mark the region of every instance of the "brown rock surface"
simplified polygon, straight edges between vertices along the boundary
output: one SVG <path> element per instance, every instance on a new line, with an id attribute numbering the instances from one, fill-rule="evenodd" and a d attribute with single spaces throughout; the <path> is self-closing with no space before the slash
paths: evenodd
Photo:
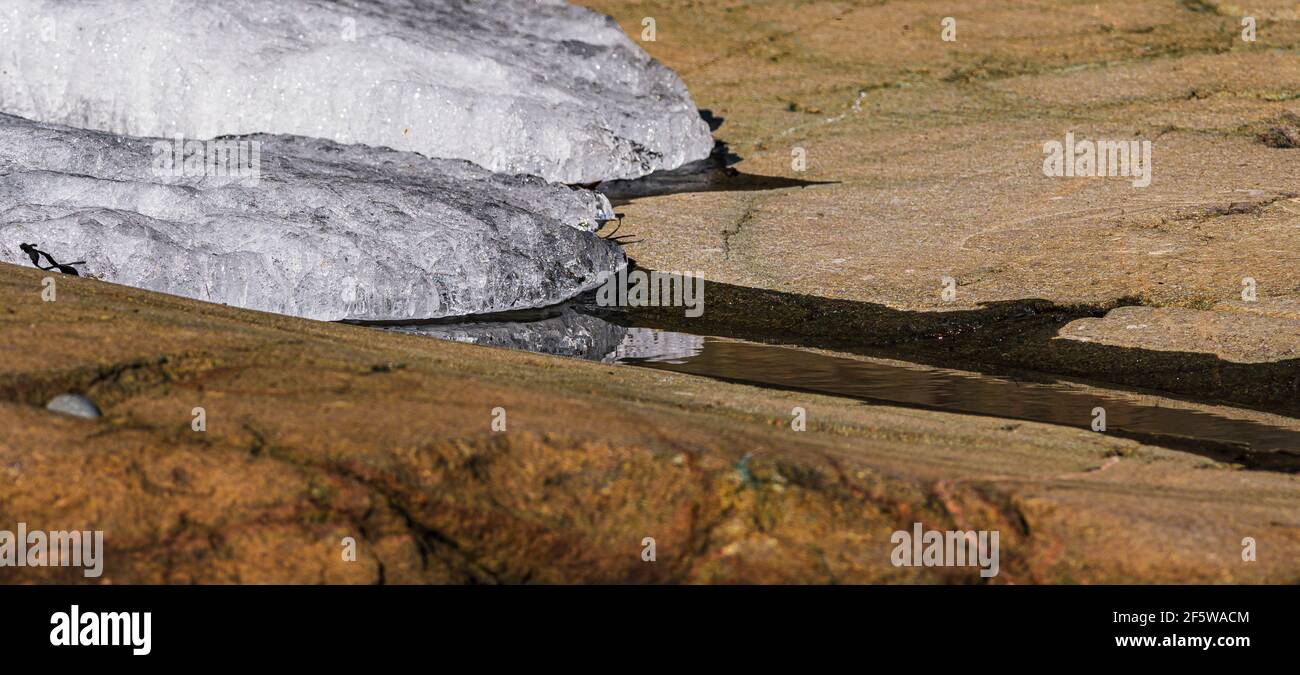
<path id="1" fill-rule="evenodd" d="M 702 271 L 712 281 L 917 310 L 968 308 L 991 302 L 1032 299 L 1103 304 L 1121 299 L 1203 308 L 1239 297 L 1243 277 L 1258 279 L 1260 298 L 1300 298 L 1300 152 L 1265 139 L 1285 134 L 1300 107 L 1300 18 L 1291 2 L 1249 3 L 1260 23 L 1255 43 L 1241 40 L 1238 9 L 1230 3 L 1113 0 L 1078 4 L 975 1 L 947 7 L 921 1 L 784 3 L 590 0 L 587 4 L 614 15 L 633 36 L 643 15 L 658 18 L 658 39 L 643 46 L 683 75 L 699 105 L 725 120 L 714 135 L 740 157 L 738 178 L 718 181 L 711 191 L 641 199 L 620 208 L 627 216 L 621 232 L 644 240 L 629 251 L 646 268 Z M 1044 142 L 1063 139 L 1068 131 L 1080 139 L 1152 142 L 1152 185 L 1136 189 L 1127 178 L 1056 178 L 1043 175 Z M 814 181 L 805 187 L 742 191 L 747 174 Z M 950 12 L 957 22 L 956 42 L 941 41 L 941 19 Z M 939 295 L 945 275 L 960 284 L 954 303 Z M 806 150 L 807 171 L 793 171 L 792 151 Z"/>
<path id="2" fill-rule="evenodd" d="M 1252 315 L 1244 312 L 1219 312 L 1176 307 L 1158 308 L 1130 306 L 1114 309 L 1100 319 L 1089 318 L 1076 320 L 1061 329 L 1061 338 L 1121 346 L 1146 348 L 1164 351 L 1201 352 L 1214 354 L 1226 360 L 1241 363 L 1255 363 L 1300 358 L 1300 321 L 1281 317 Z"/>
<path id="3" fill-rule="evenodd" d="M 977 583 L 976 568 L 900 568 L 889 565 L 890 533 L 920 520 L 929 528 L 998 529 L 1001 533 L 1000 582 L 1247 581 L 1295 582 L 1300 576 L 1300 506 L 1295 475 L 1241 470 L 1190 455 L 1077 429 L 877 406 L 841 399 L 751 388 L 681 375 L 450 343 L 415 336 L 232 309 L 80 279 L 59 277 L 57 302 L 40 300 L 42 272 L 0 265 L 0 523 L 47 529 L 104 529 L 106 537 L 105 583 L 243 582 L 928 582 Z M 101 420 L 72 419 L 40 408 L 45 400 L 64 391 L 84 392 L 105 411 Z M 0 582 L 84 582 L 69 568 L 0 568 Z M 1260 561 L 1242 563 L 1240 540 L 1248 535 L 1259 541 Z M 810 412 L 807 432 L 790 430 L 790 410 L 798 404 Z M 340 540 L 351 535 L 358 541 L 358 562 L 342 562 Z M 508 431 L 491 432 L 492 408 L 507 410 Z M 641 561 L 641 540 L 656 538 L 658 561 Z M 191 430 L 191 410 L 206 408 L 207 432 Z"/>

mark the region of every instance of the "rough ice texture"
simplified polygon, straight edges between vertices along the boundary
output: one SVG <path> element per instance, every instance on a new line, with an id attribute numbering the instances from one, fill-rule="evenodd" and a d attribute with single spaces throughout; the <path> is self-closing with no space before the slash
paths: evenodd
<path id="1" fill-rule="evenodd" d="M 676 361 L 698 355 L 703 348 L 704 337 L 637 327 L 625 327 L 566 307 L 558 315 L 535 321 L 468 322 L 464 323 L 392 327 L 394 330 L 461 342 L 500 347 L 607 362 L 647 361 Z"/>
<path id="2" fill-rule="evenodd" d="M 204 139 L 226 134 L 269 133 L 301 135 L 415 151 L 433 157 L 467 159 L 494 171 L 532 174 L 569 184 L 635 177 L 708 156 L 712 137 L 680 79 L 629 39 L 611 18 L 555 0 L 153 0 L 74 2 L 63 0 L 5 0 L 0 7 L 0 110 L 32 119 L 139 136 L 186 136 Z"/>
<path id="3" fill-rule="evenodd" d="M 603 196 L 530 177 L 495 175 L 463 160 L 432 160 L 417 154 L 289 136 L 253 136 L 237 139 L 261 142 L 261 175 L 255 186 L 247 177 L 159 177 L 155 141 L 44 124 L 0 114 L 0 261 L 31 265 L 18 246 L 31 243 L 63 263 L 84 260 L 81 274 L 137 287 L 242 307 L 319 319 L 403 320 L 509 310 L 554 304 L 597 286 L 601 277 L 627 263 L 619 248 L 591 231 L 612 215 Z"/>

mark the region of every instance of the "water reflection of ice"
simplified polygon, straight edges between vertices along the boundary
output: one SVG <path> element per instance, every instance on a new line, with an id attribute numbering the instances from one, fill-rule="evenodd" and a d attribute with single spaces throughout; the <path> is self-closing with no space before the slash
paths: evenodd
<path id="1" fill-rule="evenodd" d="M 701 353 L 704 342 L 704 337 L 645 328 L 629 328 L 565 307 L 558 315 L 531 321 L 507 321 L 398 326 L 394 330 L 461 342 L 510 348 L 604 362 L 660 362 L 677 363 Z"/>
<path id="2" fill-rule="evenodd" d="M 704 346 L 704 340 L 702 336 L 643 328 L 628 328 L 622 341 L 611 355 L 601 360 L 618 362 L 631 361 L 681 363 L 685 360 L 700 354 Z"/>

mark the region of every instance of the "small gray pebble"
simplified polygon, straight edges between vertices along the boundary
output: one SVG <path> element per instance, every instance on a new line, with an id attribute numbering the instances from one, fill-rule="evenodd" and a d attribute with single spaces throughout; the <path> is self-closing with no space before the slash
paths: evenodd
<path id="1" fill-rule="evenodd" d="M 74 416 L 92 419 L 101 417 L 101 412 L 95 404 L 87 397 L 75 394 L 60 394 L 52 399 L 46 406 L 48 410 Z"/>

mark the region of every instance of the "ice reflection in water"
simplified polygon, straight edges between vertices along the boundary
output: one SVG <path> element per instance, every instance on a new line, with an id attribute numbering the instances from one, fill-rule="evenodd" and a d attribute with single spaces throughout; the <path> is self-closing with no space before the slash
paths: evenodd
<path id="1" fill-rule="evenodd" d="M 531 321 L 484 321 L 450 324 L 396 326 L 391 329 L 454 341 L 524 350 L 604 362 L 652 363 L 660 362 L 680 363 L 699 354 L 703 348 L 704 337 L 647 328 L 625 327 L 565 306 L 558 315 Z"/>

